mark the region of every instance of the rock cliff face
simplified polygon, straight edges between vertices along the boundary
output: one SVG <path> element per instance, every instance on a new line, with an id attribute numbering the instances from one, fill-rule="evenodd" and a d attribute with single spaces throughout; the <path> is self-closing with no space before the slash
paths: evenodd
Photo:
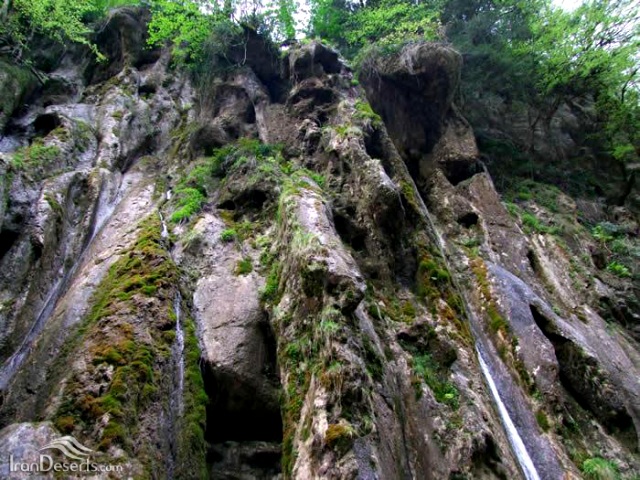
<path id="1" fill-rule="evenodd" d="M 482 162 L 472 129 L 454 103 L 462 62 L 458 53 L 442 45 L 420 44 L 364 63 L 359 81 L 335 51 L 313 41 L 282 53 L 251 31 L 245 31 L 246 52 L 229 52 L 234 69 L 213 69 L 203 82 L 173 67 L 167 50 L 144 50 L 145 12 L 126 9 L 113 13 L 96 39 L 110 61 L 95 65 L 83 51 L 70 49 L 48 66 L 46 83 L 1 63 L 2 107 L 0 237 L 0 469 L 3 478 L 27 478 L 9 470 L 9 456 L 32 462 L 42 445 L 68 434 L 93 450 L 96 461 L 120 467 L 117 478 L 384 479 L 580 478 L 583 461 L 602 456 L 629 478 L 639 473 L 640 375 L 638 277 L 620 278 L 605 268 L 607 249 L 580 221 L 606 222 L 615 214 L 629 243 L 638 231 L 638 220 L 620 206 L 611 214 L 595 202 L 570 198 L 557 190 L 540 192 L 517 204 L 504 204 Z"/>

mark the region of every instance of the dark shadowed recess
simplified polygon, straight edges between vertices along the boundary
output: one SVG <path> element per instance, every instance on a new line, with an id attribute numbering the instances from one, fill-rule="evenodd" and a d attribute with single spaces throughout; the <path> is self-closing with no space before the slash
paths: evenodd
<path id="1" fill-rule="evenodd" d="M 209 445 L 207 456 L 211 478 L 270 478 L 280 473 L 283 428 L 279 404 L 270 395 L 274 390 L 256 388 L 256 382 L 246 382 L 234 372 L 229 372 L 205 362 L 202 367 L 202 372 L 206 391 L 210 400 L 207 410 L 207 421 L 205 438 Z M 267 321 L 260 323 L 259 328 L 263 341 L 266 359 L 261 366 L 260 373 L 266 383 L 277 384 L 276 349 L 276 340 Z"/>

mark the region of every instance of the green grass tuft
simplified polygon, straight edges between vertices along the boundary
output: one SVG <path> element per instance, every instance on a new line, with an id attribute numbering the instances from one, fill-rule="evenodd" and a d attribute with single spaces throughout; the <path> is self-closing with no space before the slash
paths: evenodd
<path id="1" fill-rule="evenodd" d="M 584 461 L 582 465 L 582 471 L 587 480 L 619 480 L 621 477 L 617 466 L 611 461 L 597 457 L 591 458 Z"/>
<path id="2" fill-rule="evenodd" d="M 235 274 L 238 275 L 246 275 L 252 272 L 253 270 L 253 266 L 250 258 L 243 258 L 242 260 L 238 261 L 237 266 L 236 264 Z"/>
<path id="3" fill-rule="evenodd" d="M 236 230 L 231 228 L 228 228 L 221 232 L 221 236 L 220 237 L 223 242 L 227 242 L 228 243 L 232 242 L 236 239 L 238 235 Z"/>

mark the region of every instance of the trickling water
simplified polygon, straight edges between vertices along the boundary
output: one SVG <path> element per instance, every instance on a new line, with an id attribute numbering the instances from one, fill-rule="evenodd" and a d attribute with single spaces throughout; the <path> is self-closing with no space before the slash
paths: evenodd
<path id="1" fill-rule="evenodd" d="M 182 414 L 183 403 L 182 401 L 184 386 L 184 371 L 185 367 L 184 362 L 184 334 L 181 322 L 181 305 L 182 299 L 179 291 L 176 295 L 174 310 L 176 318 L 176 335 L 173 348 L 173 353 L 175 360 L 176 368 L 177 386 L 174 390 L 173 395 L 174 404 L 177 406 L 176 410 L 179 416 Z"/>
<path id="2" fill-rule="evenodd" d="M 476 344 L 476 351 L 482 372 L 490 389 L 494 403 L 497 408 L 509 442 L 520 467 L 527 480 L 541 480 L 530 454 L 526 448 L 521 434 L 512 419 L 505 403 L 511 401 L 509 405 L 513 407 L 513 403 L 518 401 L 516 397 L 503 399 L 500 394 L 500 390 L 494 378 L 495 374 L 493 362 L 488 362 L 484 355 L 491 349 L 488 344 L 490 340 L 484 334 L 480 323 L 469 307 L 464 290 L 458 285 L 455 276 L 451 278 L 462 297 L 464 307 Z M 418 195 L 420 209 L 426 218 L 431 230 L 436 236 L 438 248 L 449 270 L 451 270 L 446 254 L 446 245 L 445 240 L 437 228 L 421 196 Z M 534 430 L 526 429 L 530 440 L 545 453 L 551 453 L 549 446 Z M 503 375 L 498 375 L 502 380 L 498 383 L 509 390 L 508 378 Z M 551 466 L 550 470 L 556 470 L 555 459 L 546 458 Z M 493 354 L 497 362 L 501 361 Z"/>
<path id="3" fill-rule="evenodd" d="M 501 398 L 497 387 L 490 370 L 486 363 L 480 348 L 476 347 L 476 351 L 481 369 L 491 392 L 494 402 L 497 408 L 502 422 L 515 455 L 527 480 L 541 480 L 528 452 L 521 437 L 510 416 L 508 411 Z"/>
<path id="4" fill-rule="evenodd" d="M 168 236 L 168 229 L 165 221 L 161 211 L 160 210 L 158 211 L 160 219 L 162 225 L 161 238 L 167 238 Z"/>
<path id="5" fill-rule="evenodd" d="M 174 313 L 176 318 L 175 335 L 175 339 L 172 348 L 172 360 L 171 364 L 174 368 L 174 372 L 169 401 L 166 426 L 167 430 L 167 437 L 170 451 L 170 455 L 166 456 L 166 469 L 168 474 L 168 478 L 173 478 L 178 454 L 179 423 L 183 413 L 184 369 L 185 371 L 184 352 L 184 334 L 181 322 L 181 307 L 182 299 L 181 294 L 177 291 L 174 301 Z"/>
<path id="6" fill-rule="evenodd" d="M 78 268 L 83 262 L 84 258 L 97 234 L 102 228 L 107 219 L 110 218 L 116 206 L 120 202 L 122 191 L 122 182 L 115 195 L 111 195 L 103 188 L 100 193 L 97 207 L 94 214 L 93 227 L 91 234 L 83 247 L 77 260 L 70 269 L 57 280 L 51 288 L 47 297 L 31 328 L 16 351 L 4 363 L 0 369 L 0 390 L 5 390 L 7 386 L 32 350 L 34 342 L 43 329 L 49 318 L 53 313 L 60 298 L 64 293 Z"/>
<path id="7" fill-rule="evenodd" d="M 4 390 L 15 373 L 30 352 L 30 348 L 34 338 L 42 328 L 43 320 L 51 314 L 59 296 L 62 285 L 66 282 L 68 274 L 56 281 L 45 301 L 43 306 L 31 328 L 21 344 L 11 357 L 7 359 L 0 369 L 0 390 Z"/>

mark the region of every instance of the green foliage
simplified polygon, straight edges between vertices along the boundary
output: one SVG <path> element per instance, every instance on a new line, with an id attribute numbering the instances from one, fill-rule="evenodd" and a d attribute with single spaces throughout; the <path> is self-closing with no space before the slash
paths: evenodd
<path id="1" fill-rule="evenodd" d="M 28 49 L 30 41 L 35 33 L 41 34 L 53 41 L 58 43 L 73 42 L 87 45 L 99 58 L 103 58 L 95 46 L 89 41 L 90 31 L 84 21 L 100 13 L 101 4 L 90 1 L 76 0 L 38 0 L 32 1 L 22 0 L 4 1 L 3 7 L 0 11 L 0 43 L 11 45 L 16 57 L 20 57 L 23 51 Z"/>
<path id="2" fill-rule="evenodd" d="M 407 42 L 409 40 L 418 40 L 423 39 L 432 40 L 437 38 L 438 24 L 438 12 L 429 2 L 414 3 L 395 0 L 382 0 L 378 2 L 373 2 L 355 12 L 350 19 L 347 30 L 343 33 L 348 44 L 355 47 L 361 47 L 374 41 L 381 45 L 393 45 Z"/>
<path id="3" fill-rule="evenodd" d="M 240 59 L 233 60 L 230 54 L 233 49 L 245 50 L 250 30 L 277 41 L 295 38 L 296 30 L 295 14 L 297 6 L 293 0 L 276 0 L 264 3 L 252 2 L 238 2 L 227 0 L 222 2 L 190 0 L 175 2 L 168 0 L 155 0 L 151 3 L 153 15 L 149 27 L 149 45 L 172 44 L 175 58 L 178 62 L 190 64 L 203 81 L 204 76 L 216 69 L 243 65 L 244 61 Z"/>
<path id="4" fill-rule="evenodd" d="M 194 1 L 174 2 L 170 0 L 155 0 L 152 4 L 152 19 L 148 27 L 149 34 L 148 41 L 149 45 L 163 45 L 171 41 L 173 45 L 173 52 L 176 59 L 183 62 L 188 60 L 197 61 L 202 61 L 208 39 L 222 47 L 219 51 L 221 52 L 228 47 L 230 42 L 235 42 L 239 32 L 238 27 L 228 20 L 217 5 L 208 4 L 212 11 L 208 14 L 200 3 Z"/>
<path id="5" fill-rule="evenodd" d="M 526 232 L 546 233 L 555 234 L 559 231 L 556 227 L 550 227 L 544 224 L 533 214 L 526 211 L 522 213 L 521 218 L 524 228 Z"/>
<path id="6" fill-rule="evenodd" d="M 206 200 L 201 191 L 195 188 L 187 187 L 183 187 L 175 189 L 175 202 L 178 208 L 177 210 L 172 213 L 170 220 L 175 223 L 190 219 L 192 216 L 200 211 Z"/>
<path id="7" fill-rule="evenodd" d="M 35 170 L 47 170 L 59 156 L 61 150 L 55 145 L 48 146 L 44 145 L 41 139 L 36 139 L 30 146 L 19 149 L 14 153 L 11 162 L 12 167 L 19 170 L 25 170 L 31 172 Z"/>
<path id="8" fill-rule="evenodd" d="M 253 267 L 252 262 L 250 258 L 243 258 L 242 260 L 238 261 L 235 271 L 236 275 L 246 275 L 252 272 L 253 271 Z"/>
<path id="9" fill-rule="evenodd" d="M 493 304 L 490 304 L 487 309 L 487 314 L 489 317 L 489 326 L 490 330 L 494 333 L 498 333 L 500 331 L 509 331 L 509 325 L 508 323 Z"/>
<path id="10" fill-rule="evenodd" d="M 296 12 L 296 5 L 294 0 L 277 0 L 277 13 L 276 17 L 281 31 L 281 36 L 285 39 L 294 39 L 296 34 L 296 24 L 294 16 Z"/>
<path id="11" fill-rule="evenodd" d="M 608 148 L 610 153 L 617 161 L 626 162 L 637 157 L 637 146 L 639 141 L 640 109 L 639 74 L 637 52 L 640 47 L 640 27 L 637 2 L 629 0 L 615 0 L 609 1 L 587 0 L 572 13 L 546 5 L 539 17 L 531 19 L 532 38 L 516 47 L 521 55 L 537 59 L 536 69 L 537 89 L 541 97 L 553 96 L 560 98 L 596 93 L 596 106 L 601 120 L 600 139 Z"/>
<path id="12" fill-rule="evenodd" d="M 413 357 L 413 369 L 416 376 L 427 384 L 432 391 L 436 400 L 441 403 L 447 404 L 455 410 L 459 409 L 459 393 L 456 387 L 446 379 L 446 375 L 427 352 Z"/>
<path id="13" fill-rule="evenodd" d="M 199 159 L 183 178 L 179 180 L 172 203 L 175 209 L 170 218 L 172 222 L 176 223 L 188 220 L 200 211 L 206 202 L 208 195 L 212 193 L 218 184 L 219 179 L 235 168 L 249 161 L 261 162 L 261 166 L 274 158 L 282 160 L 280 145 L 269 145 L 261 143 L 258 139 L 240 138 L 237 142 L 215 150 L 211 156 Z"/>
<path id="14" fill-rule="evenodd" d="M 196 476 L 200 478 L 207 476 L 204 463 L 206 442 L 204 436 L 206 424 L 206 409 L 209 399 L 206 393 L 200 368 L 201 360 L 201 355 L 194 321 L 190 318 L 186 318 L 184 322 L 184 348 L 185 370 L 184 417 L 181 426 L 179 457 L 186 463 L 185 470 L 191 474 L 198 472 Z M 199 462 L 201 465 L 192 465 Z"/>
<path id="15" fill-rule="evenodd" d="M 612 461 L 597 457 L 591 458 L 584 461 L 581 468 L 583 473 L 588 480 L 617 480 L 621 479 L 618 468 Z"/>
<path id="16" fill-rule="evenodd" d="M 516 204 L 509 202 L 505 202 L 505 207 L 510 215 L 517 218 L 519 214 L 519 208 Z"/>
<path id="17" fill-rule="evenodd" d="M 607 270 L 617 276 L 621 278 L 627 278 L 632 276 L 630 269 L 626 266 L 616 261 L 613 261 L 606 266 Z"/>
<path id="18" fill-rule="evenodd" d="M 238 235 L 236 230 L 232 228 L 229 228 L 222 231 L 220 237 L 223 242 L 227 242 L 228 243 L 232 242 L 236 239 Z"/>
<path id="19" fill-rule="evenodd" d="M 269 274 L 266 280 L 265 286 L 263 288 L 260 295 L 262 302 L 267 303 L 277 303 L 279 288 L 280 279 L 279 272 L 279 265 L 274 262 L 272 266 Z"/>
<path id="20" fill-rule="evenodd" d="M 380 124 L 382 121 L 381 117 L 376 113 L 373 110 L 370 104 L 366 101 L 361 100 L 357 100 L 354 105 L 356 110 L 354 117 L 360 119 L 368 120 L 375 124 Z"/>
<path id="21" fill-rule="evenodd" d="M 325 184 L 326 179 L 323 175 L 304 168 L 299 170 L 298 169 L 299 174 L 305 175 L 312 179 L 318 186 L 318 187 L 323 188 Z"/>
<path id="22" fill-rule="evenodd" d="M 356 432 L 352 425 L 347 422 L 343 422 L 345 423 L 330 424 L 327 429 L 325 436 L 325 441 L 328 446 L 343 452 L 350 448 L 356 436 Z"/>
<path id="23" fill-rule="evenodd" d="M 436 302 L 442 295 L 440 294 L 450 286 L 450 276 L 444 265 L 440 264 L 434 257 L 425 254 L 421 260 L 418 268 L 417 277 L 417 292 L 419 297 L 425 299 L 430 302 Z"/>
<path id="24" fill-rule="evenodd" d="M 549 431 L 550 427 L 550 424 L 548 418 L 546 414 L 543 410 L 539 409 L 541 410 L 537 410 L 535 416 L 536 416 L 536 420 L 541 429 L 545 432 Z"/>
<path id="25" fill-rule="evenodd" d="M 593 228 L 591 233 L 595 239 L 603 243 L 607 243 L 612 241 L 622 233 L 617 225 L 607 222 L 601 222 Z"/>
<path id="26" fill-rule="evenodd" d="M 360 49 L 374 42 L 381 46 L 396 45 L 423 39 L 432 40 L 438 38 L 439 24 L 438 19 L 439 13 L 436 7 L 428 2 L 414 3 L 401 0 L 382 0 L 358 5 L 344 3 L 340 0 L 312 0 L 311 5 L 310 31 L 314 35 L 319 36 L 334 43 L 349 57 L 355 56 Z"/>

